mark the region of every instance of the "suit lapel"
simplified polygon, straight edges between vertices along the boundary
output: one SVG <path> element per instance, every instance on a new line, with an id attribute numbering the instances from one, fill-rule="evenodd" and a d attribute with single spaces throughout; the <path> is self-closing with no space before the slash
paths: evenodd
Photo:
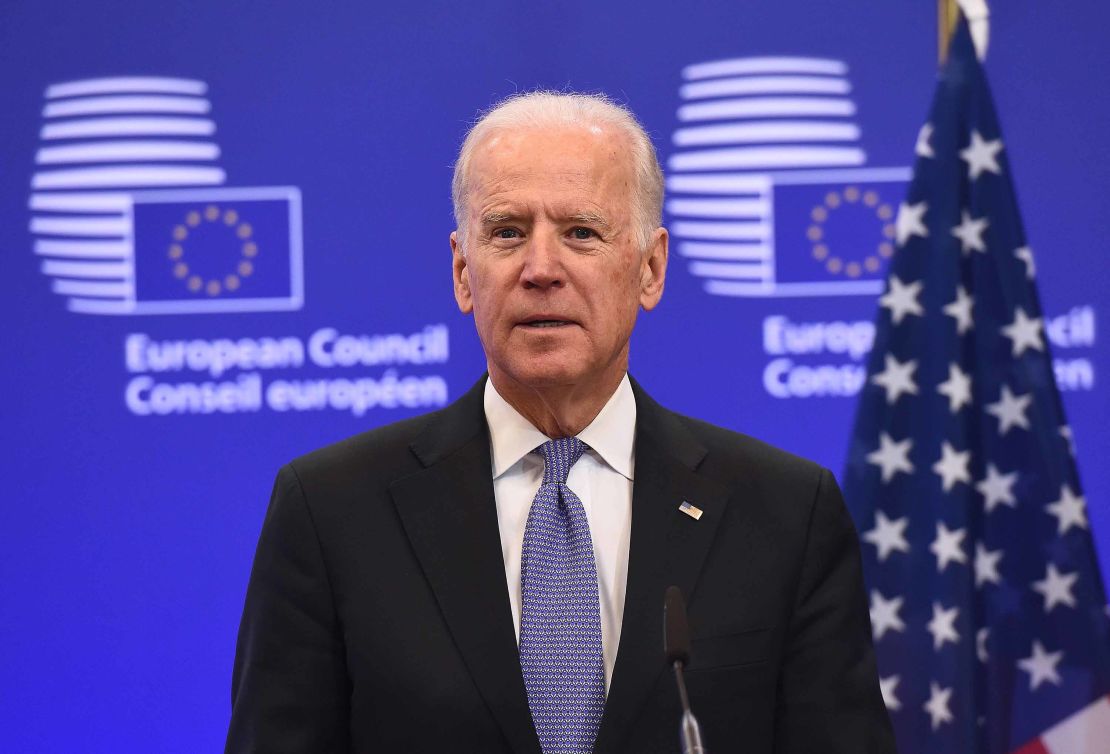
<path id="1" fill-rule="evenodd" d="M 667 586 L 678 585 L 689 603 L 695 590 L 697 577 L 727 503 L 726 489 L 695 472 L 707 452 L 674 415 L 661 408 L 633 381 L 637 404 L 637 418 L 631 531 L 627 586 L 619 649 L 602 724 L 594 752 L 617 752 L 665 665 L 663 650 L 663 597 Z M 685 500 L 704 511 L 698 521 L 680 511 L 678 507 Z"/>
<path id="2" fill-rule="evenodd" d="M 404 527 L 450 631 L 476 685 L 516 753 L 539 754 L 540 749 L 527 704 L 514 631 L 498 531 L 488 436 L 483 407 L 484 379 L 455 403 L 433 418 L 411 446 L 424 469 L 391 484 L 391 492 Z M 636 457 L 627 589 L 619 650 L 595 752 L 617 752 L 664 667 L 661 607 L 666 586 L 679 585 L 689 602 L 694 595 L 698 574 L 726 506 L 726 489 L 696 473 L 707 452 L 674 415 L 661 408 L 633 381 L 637 404 Z M 678 510 L 684 500 L 703 510 L 697 521 Z"/>
<path id="3" fill-rule="evenodd" d="M 391 492 L 404 527 L 453 638 L 479 691 L 517 754 L 539 754 L 540 749 L 527 704 L 506 581 L 493 490 L 489 442 L 483 408 L 484 378 L 457 402 L 433 418 L 411 447 L 425 468 L 392 484 Z"/>

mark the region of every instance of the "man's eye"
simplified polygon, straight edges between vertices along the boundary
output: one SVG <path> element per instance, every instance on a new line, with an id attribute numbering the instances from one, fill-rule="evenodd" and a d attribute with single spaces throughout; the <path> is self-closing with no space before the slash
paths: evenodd
<path id="1" fill-rule="evenodd" d="M 596 233 L 591 229 L 584 227 L 575 227 L 571 232 L 572 237 L 578 240 L 588 240 L 596 236 Z"/>
<path id="2" fill-rule="evenodd" d="M 516 239 L 519 235 L 515 229 L 509 228 L 503 228 L 495 231 L 494 236 L 495 238 L 504 239 Z"/>

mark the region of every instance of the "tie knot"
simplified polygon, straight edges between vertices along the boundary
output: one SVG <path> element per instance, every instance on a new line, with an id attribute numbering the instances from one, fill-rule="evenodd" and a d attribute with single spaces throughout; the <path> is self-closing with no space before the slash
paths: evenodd
<path id="1" fill-rule="evenodd" d="M 566 484 L 570 469 L 581 456 L 587 447 L 585 443 L 575 437 L 565 437 L 547 441 L 533 451 L 543 456 L 545 461 L 544 470 L 543 484 L 559 483 Z"/>

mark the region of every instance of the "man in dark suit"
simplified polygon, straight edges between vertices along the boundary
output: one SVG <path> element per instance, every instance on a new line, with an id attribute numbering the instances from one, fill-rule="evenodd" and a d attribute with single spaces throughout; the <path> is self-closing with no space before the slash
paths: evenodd
<path id="1" fill-rule="evenodd" d="M 453 189 L 458 227 L 451 237 L 455 294 L 462 312 L 474 315 L 490 373 L 454 404 L 441 411 L 378 429 L 298 459 L 281 470 L 261 534 L 239 634 L 227 752 L 675 752 L 680 704 L 662 652 L 662 594 L 673 583 L 687 595 L 692 637 L 688 687 L 711 752 L 885 754 L 895 750 L 876 675 L 856 534 L 830 472 L 744 436 L 666 411 L 627 376 L 628 342 L 639 309 L 652 310 L 663 294 L 668 234 L 660 226 L 662 178 L 650 141 L 630 113 L 598 96 L 532 93 L 501 103 L 472 128 L 460 152 Z"/>

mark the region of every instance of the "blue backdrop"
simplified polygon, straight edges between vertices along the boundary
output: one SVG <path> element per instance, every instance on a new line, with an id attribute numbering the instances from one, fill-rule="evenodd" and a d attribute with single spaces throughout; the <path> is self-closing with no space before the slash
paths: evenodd
<path id="1" fill-rule="evenodd" d="M 290 457 L 358 431 L 436 407 L 462 393 L 484 370 L 472 324 L 456 312 L 449 285 L 450 168 L 457 145 L 473 113 L 508 93 L 537 86 L 605 91 L 631 106 L 652 132 L 668 175 L 672 260 L 663 305 L 640 320 L 632 351 L 632 372 L 666 406 L 752 434 L 841 470 L 897 208 L 936 76 L 934 2 L 843 3 L 790 0 L 757 3 L 571 2 L 532 7 L 510 2 L 298 5 L 266 3 L 142 3 L 14 2 L 0 11 L 0 81 L 6 107 L 0 131 L 0 222 L 3 226 L 4 418 L 6 498 L 0 509 L 2 748 L 12 751 L 196 752 L 220 750 L 228 714 L 231 659 L 250 562 L 274 472 Z M 1107 412 L 1110 401 L 1097 376 L 1110 369 L 1110 354 L 1096 339 L 1110 278 L 1104 256 L 1110 222 L 1100 203 L 1110 192 L 1104 72 L 1110 64 L 1106 4 L 1079 0 L 1063 12 L 1026 0 L 995 7 L 988 64 L 1029 237 L 1094 531 L 1104 553 L 1110 548 Z"/>

